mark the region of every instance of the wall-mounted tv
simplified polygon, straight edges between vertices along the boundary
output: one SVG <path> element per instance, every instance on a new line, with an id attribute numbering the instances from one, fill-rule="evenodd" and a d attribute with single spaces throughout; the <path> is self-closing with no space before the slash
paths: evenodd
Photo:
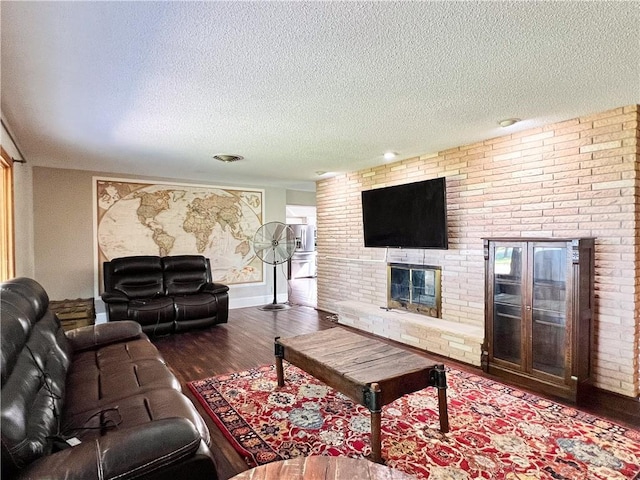
<path id="1" fill-rule="evenodd" d="M 365 247 L 382 247 L 428 249 L 448 249 L 446 194 L 446 178 L 435 179 L 365 191 L 361 191 Z"/>

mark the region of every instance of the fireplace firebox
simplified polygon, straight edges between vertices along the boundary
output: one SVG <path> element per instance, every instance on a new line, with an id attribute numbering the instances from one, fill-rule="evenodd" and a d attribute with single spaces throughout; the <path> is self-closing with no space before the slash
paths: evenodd
<path id="1" fill-rule="evenodd" d="M 441 319 L 441 268 L 435 266 L 389 263 L 387 268 L 388 290 L 388 307 L 403 309 Z"/>

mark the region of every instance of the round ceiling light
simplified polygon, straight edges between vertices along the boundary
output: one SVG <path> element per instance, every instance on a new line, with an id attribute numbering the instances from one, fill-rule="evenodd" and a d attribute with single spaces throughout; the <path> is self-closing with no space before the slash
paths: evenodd
<path id="1" fill-rule="evenodd" d="M 230 163 L 238 161 L 243 159 L 244 157 L 238 155 L 228 154 L 218 154 L 213 156 L 214 159 L 221 161 L 225 163 Z"/>
<path id="2" fill-rule="evenodd" d="M 505 119 L 498 121 L 498 123 L 502 128 L 511 126 L 520 121 L 522 121 L 518 118 L 509 118 Z"/>
<path id="3" fill-rule="evenodd" d="M 385 160 L 390 160 L 394 159 L 397 155 L 395 152 L 389 151 L 385 153 L 384 154 L 383 156 Z"/>

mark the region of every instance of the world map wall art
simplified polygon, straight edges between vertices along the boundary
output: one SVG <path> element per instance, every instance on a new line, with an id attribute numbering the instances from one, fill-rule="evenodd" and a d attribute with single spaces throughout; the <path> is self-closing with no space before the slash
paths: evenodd
<path id="1" fill-rule="evenodd" d="M 95 209 L 95 231 L 100 290 L 102 286 L 102 263 L 119 257 L 139 255 L 156 255 L 161 256 L 195 254 L 210 258 L 214 281 L 229 284 L 259 283 L 263 281 L 263 263 L 255 256 L 252 246 L 254 234 L 263 222 L 263 190 L 185 184 L 147 183 L 118 179 L 94 177 Z"/>

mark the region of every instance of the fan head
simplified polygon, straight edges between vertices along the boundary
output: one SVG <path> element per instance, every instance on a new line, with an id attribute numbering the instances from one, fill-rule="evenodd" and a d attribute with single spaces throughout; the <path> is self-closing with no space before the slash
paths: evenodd
<path id="1" fill-rule="evenodd" d="M 264 262 L 272 265 L 276 265 L 284 263 L 289 260 L 295 251 L 296 247 L 295 236 L 293 229 L 285 224 L 280 222 L 269 222 L 259 227 L 254 237 L 253 246 L 256 255 Z"/>

